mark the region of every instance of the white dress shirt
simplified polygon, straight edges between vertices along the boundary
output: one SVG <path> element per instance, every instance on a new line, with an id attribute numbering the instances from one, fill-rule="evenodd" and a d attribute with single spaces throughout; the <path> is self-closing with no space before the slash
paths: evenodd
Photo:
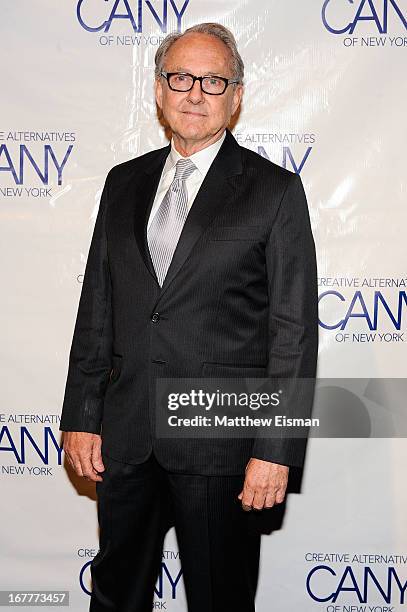
<path id="1" fill-rule="evenodd" d="M 186 181 L 188 196 L 187 206 L 189 211 L 204 179 L 226 136 L 226 130 L 218 141 L 188 157 L 195 165 L 197 169 L 191 175 Z M 171 150 L 165 162 L 156 194 L 150 214 L 147 227 L 148 228 L 175 176 L 175 168 L 176 164 L 179 159 L 186 159 L 176 150 L 172 138 L 171 143 Z"/>

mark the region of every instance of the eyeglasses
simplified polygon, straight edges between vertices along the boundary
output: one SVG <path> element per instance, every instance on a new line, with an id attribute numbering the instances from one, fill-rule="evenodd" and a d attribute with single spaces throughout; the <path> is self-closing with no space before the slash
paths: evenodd
<path id="1" fill-rule="evenodd" d="M 192 89 L 196 81 L 200 82 L 202 92 L 211 95 L 222 95 L 226 90 L 229 84 L 235 84 L 240 82 L 236 79 L 227 79 L 223 77 L 213 75 L 201 76 L 198 77 L 188 73 L 172 72 L 165 72 L 163 71 L 159 74 L 167 80 L 169 88 L 174 91 L 181 92 L 186 92 Z"/>

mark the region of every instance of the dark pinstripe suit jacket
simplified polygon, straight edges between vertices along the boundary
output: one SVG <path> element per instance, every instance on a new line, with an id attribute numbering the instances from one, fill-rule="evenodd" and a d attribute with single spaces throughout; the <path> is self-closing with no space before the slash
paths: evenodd
<path id="1" fill-rule="evenodd" d="M 318 342 L 316 260 L 306 199 L 300 177 L 239 146 L 230 131 L 207 174 L 190 211 L 162 288 L 157 283 L 146 240 L 146 225 L 169 146 L 113 167 L 107 176 L 89 252 L 72 344 L 60 428 L 64 431 L 84 431 L 102 434 L 102 451 L 111 457 L 134 464 L 144 461 L 153 449 L 160 463 L 169 470 L 205 474 L 241 474 L 251 456 L 283 464 L 302 466 L 306 441 L 297 439 L 180 440 L 157 438 L 154 432 L 154 379 L 158 377 L 242 376 L 315 377 Z"/>

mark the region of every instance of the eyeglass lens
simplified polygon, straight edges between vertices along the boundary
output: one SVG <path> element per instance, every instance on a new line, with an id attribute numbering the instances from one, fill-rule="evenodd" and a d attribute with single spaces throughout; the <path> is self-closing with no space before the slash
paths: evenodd
<path id="1" fill-rule="evenodd" d="M 184 74 L 174 74 L 169 77 L 169 86 L 178 91 L 187 91 L 191 89 L 193 84 L 193 80 L 192 76 Z M 209 76 L 202 79 L 202 90 L 207 93 L 218 94 L 223 93 L 226 87 L 226 83 L 219 78 L 213 76 Z"/>

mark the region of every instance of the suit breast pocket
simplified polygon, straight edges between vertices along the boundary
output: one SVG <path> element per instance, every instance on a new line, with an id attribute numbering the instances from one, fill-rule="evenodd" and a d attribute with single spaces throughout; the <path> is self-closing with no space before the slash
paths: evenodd
<path id="1" fill-rule="evenodd" d="M 217 226 L 212 229 L 208 236 L 209 240 L 214 241 L 259 241 L 265 236 L 265 229 L 261 226 L 255 226 Z"/>

